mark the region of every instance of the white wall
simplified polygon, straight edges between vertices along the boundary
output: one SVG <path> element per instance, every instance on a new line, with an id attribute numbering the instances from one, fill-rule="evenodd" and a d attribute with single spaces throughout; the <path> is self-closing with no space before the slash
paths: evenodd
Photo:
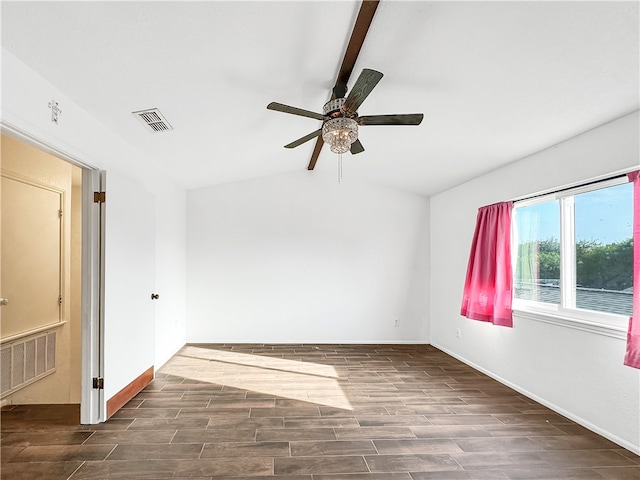
<path id="1" fill-rule="evenodd" d="M 193 342 L 428 342 L 428 199 L 419 196 L 357 182 L 347 176 L 339 186 L 334 176 L 304 171 L 189 191 L 187 203 L 188 219 L 188 317 L 187 340 Z M 393 326 L 397 317 L 400 326 Z"/>
<path id="2" fill-rule="evenodd" d="M 623 365 L 625 346 L 624 340 L 538 322 L 515 316 L 513 329 L 498 327 L 464 318 L 458 315 L 477 209 L 481 206 L 584 181 L 617 171 L 639 167 L 638 111 L 431 198 L 431 343 L 539 400 L 630 449 L 640 452 L 640 371 Z M 456 339 L 455 328 L 461 328 L 461 337 Z"/>
<path id="3" fill-rule="evenodd" d="M 162 189 L 163 194 L 156 194 L 155 218 L 156 238 L 155 252 L 156 256 L 156 291 L 160 296 L 155 306 L 155 365 L 156 369 L 165 363 L 186 341 L 186 192 L 174 186 L 167 186 Z"/>
<path id="4" fill-rule="evenodd" d="M 141 338 L 136 352 L 122 352 L 118 340 L 127 338 L 127 324 L 138 319 L 105 315 L 105 327 L 113 334 L 105 348 L 105 362 L 110 365 L 111 378 L 105 378 L 105 395 L 107 399 L 143 372 L 136 368 L 137 363 L 158 367 L 185 343 L 186 228 L 185 219 L 186 192 L 165 175 L 158 171 L 152 160 L 129 145 L 6 50 L 2 48 L 2 121 L 4 126 L 18 131 L 89 165 L 116 174 L 121 178 L 148 191 L 154 198 L 157 218 L 155 222 L 156 276 L 155 284 L 162 301 L 156 305 L 156 314 L 146 330 L 152 335 L 149 339 Z M 127 219 L 125 214 L 108 215 L 107 244 L 110 236 L 126 235 Z M 106 262 L 106 269 L 128 271 L 119 263 L 127 256 L 112 250 Z M 63 113 L 58 124 L 51 122 L 48 103 L 57 100 Z M 128 197 L 125 190 L 118 190 L 117 184 L 108 193 L 108 198 L 118 197 L 122 204 L 135 199 Z M 107 284 L 105 296 L 116 300 L 124 310 L 131 299 L 114 294 L 110 296 L 112 285 Z M 143 359 L 139 362 L 127 362 L 131 354 Z"/>

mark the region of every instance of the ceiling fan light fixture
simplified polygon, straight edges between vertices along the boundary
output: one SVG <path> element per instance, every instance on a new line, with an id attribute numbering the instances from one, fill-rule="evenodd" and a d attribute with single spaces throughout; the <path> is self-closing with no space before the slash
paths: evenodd
<path id="1" fill-rule="evenodd" d="M 350 118 L 337 117 L 329 120 L 325 122 L 322 128 L 322 137 L 325 143 L 329 144 L 331 152 L 338 154 L 343 154 L 350 150 L 351 144 L 355 142 L 358 138 L 358 125 L 356 121 Z"/>

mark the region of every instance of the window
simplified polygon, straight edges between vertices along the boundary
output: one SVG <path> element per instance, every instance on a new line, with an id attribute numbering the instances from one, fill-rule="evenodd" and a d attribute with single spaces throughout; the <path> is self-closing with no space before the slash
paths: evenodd
<path id="1" fill-rule="evenodd" d="M 519 208 L 516 206 L 515 213 L 518 243 L 514 285 L 515 289 L 515 298 L 530 300 L 560 305 L 560 207 L 557 199 Z"/>
<path id="2" fill-rule="evenodd" d="M 514 308 L 562 312 L 584 318 L 616 316 L 631 317 L 633 300 L 633 234 L 632 229 L 633 207 L 633 184 L 622 178 L 515 203 L 514 212 L 514 271 Z"/>

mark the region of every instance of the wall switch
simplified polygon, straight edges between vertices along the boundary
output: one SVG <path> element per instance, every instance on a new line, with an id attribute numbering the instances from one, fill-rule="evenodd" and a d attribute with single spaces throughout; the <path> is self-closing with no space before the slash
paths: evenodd
<path id="1" fill-rule="evenodd" d="M 395 319 L 394 322 L 394 327 L 399 327 L 399 319 Z"/>
<path id="2" fill-rule="evenodd" d="M 456 328 L 456 337 L 459 338 L 461 337 L 461 330 L 460 328 Z"/>

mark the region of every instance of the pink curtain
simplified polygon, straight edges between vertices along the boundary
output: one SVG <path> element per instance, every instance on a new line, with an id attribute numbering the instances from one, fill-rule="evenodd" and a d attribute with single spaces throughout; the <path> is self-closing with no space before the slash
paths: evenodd
<path id="1" fill-rule="evenodd" d="M 633 230 L 633 309 L 632 316 L 629 321 L 629 326 L 627 338 L 626 354 L 623 364 L 640 369 L 640 170 L 628 174 L 629 181 L 633 182 L 634 185 Z"/>
<path id="2" fill-rule="evenodd" d="M 476 226 L 469 259 L 461 309 L 461 315 L 471 319 L 489 322 L 498 325 L 512 327 L 512 296 L 511 241 L 511 215 L 513 207 L 513 202 L 503 202 L 479 208 L 477 217 Z"/>

